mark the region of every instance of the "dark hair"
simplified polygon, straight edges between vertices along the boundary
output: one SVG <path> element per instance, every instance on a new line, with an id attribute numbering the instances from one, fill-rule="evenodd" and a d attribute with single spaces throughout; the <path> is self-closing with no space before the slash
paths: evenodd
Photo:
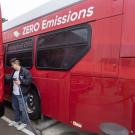
<path id="1" fill-rule="evenodd" d="M 12 64 L 12 63 L 20 65 L 20 61 L 16 58 L 12 58 L 10 61 L 10 64 Z"/>

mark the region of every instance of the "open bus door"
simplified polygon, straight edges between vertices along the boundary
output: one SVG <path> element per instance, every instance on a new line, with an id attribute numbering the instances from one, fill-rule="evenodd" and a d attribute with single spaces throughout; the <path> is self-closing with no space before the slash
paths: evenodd
<path id="1" fill-rule="evenodd" d="M 4 105 L 3 101 L 4 93 L 4 74 L 3 59 L 3 54 L 2 39 L 2 23 L 1 10 L 0 11 L 0 117 L 4 115 Z"/>

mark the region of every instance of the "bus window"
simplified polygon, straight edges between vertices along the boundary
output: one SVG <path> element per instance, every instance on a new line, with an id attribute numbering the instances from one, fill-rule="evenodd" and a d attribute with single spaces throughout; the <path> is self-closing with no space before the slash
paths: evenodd
<path id="1" fill-rule="evenodd" d="M 6 58 L 6 65 L 7 67 L 11 65 L 9 63 L 10 59 L 15 58 L 19 59 L 21 63 L 22 66 L 27 68 L 31 68 L 33 63 L 33 45 L 34 47 L 33 43 L 33 39 L 32 38 L 29 38 L 21 40 L 14 42 L 10 43 L 7 45 Z"/>
<path id="2" fill-rule="evenodd" d="M 86 53 L 89 49 L 90 47 L 91 33 L 91 28 L 90 26 L 85 24 L 86 25 L 83 25 L 77 26 L 59 31 L 49 33 L 42 35 L 38 38 L 37 45 L 37 58 L 36 65 L 37 63 L 37 68 L 42 69 L 58 69 L 67 70 L 69 69 L 81 59 Z"/>

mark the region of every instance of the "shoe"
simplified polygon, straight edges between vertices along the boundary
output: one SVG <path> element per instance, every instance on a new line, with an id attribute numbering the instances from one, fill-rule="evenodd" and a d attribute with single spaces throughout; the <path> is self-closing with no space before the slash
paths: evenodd
<path id="1" fill-rule="evenodd" d="M 21 122 L 16 122 L 18 123 L 13 126 L 16 128 L 17 128 L 23 123 Z"/>
<path id="2" fill-rule="evenodd" d="M 19 125 L 19 122 L 12 121 L 12 122 L 7 125 L 9 126 L 15 126 Z"/>
<path id="3" fill-rule="evenodd" d="M 21 123 L 18 127 L 17 125 L 17 130 L 21 130 L 27 127 L 27 124 L 22 123 L 22 125 Z"/>

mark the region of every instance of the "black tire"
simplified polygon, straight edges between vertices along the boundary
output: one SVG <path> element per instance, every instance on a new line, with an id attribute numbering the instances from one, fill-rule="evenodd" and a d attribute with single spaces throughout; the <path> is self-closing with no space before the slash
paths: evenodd
<path id="1" fill-rule="evenodd" d="M 29 90 L 27 103 L 29 116 L 31 120 L 38 120 L 40 118 L 41 114 L 40 100 L 37 90 L 36 92 L 36 88 L 35 90 L 32 86 L 30 90 Z"/>

